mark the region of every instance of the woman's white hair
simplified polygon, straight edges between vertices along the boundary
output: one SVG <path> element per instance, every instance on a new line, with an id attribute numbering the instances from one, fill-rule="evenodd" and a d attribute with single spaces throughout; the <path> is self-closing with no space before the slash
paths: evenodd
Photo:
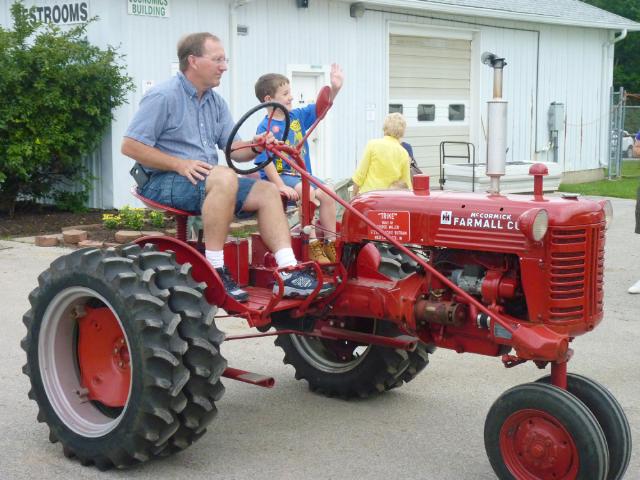
<path id="1" fill-rule="evenodd" d="M 406 121 L 401 113 L 395 112 L 388 115 L 385 119 L 383 126 L 383 131 L 384 135 L 391 136 L 399 139 L 403 137 L 405 133 L 406 125 Z"/>

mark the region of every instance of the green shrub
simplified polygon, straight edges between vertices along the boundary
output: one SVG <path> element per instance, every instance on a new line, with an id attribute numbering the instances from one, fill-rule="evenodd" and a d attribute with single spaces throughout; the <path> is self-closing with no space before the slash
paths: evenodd
<path id="1" fill-rule="evenodd" d="M 119 227 L 121 223 L 121 219 L 122 220 L 120 216 L 115 214 L 103 214 L 102 219 L 103 224 L 106 228 L 111 229 L 115 229 Z"/>
<path id="2" fill-rule="evenodd" d="M 164 228 L 165 224 L 165 217 L 163 212 L 151 210 L 148 215 L 149 221 L 152 226 L 158 228 Z"/>
<path id="3" fill-rule="evenodd" d="M 133 208 L 126 205 L 119 211 L 119 215 L 121 219 L 121 225 L 125 228 L 133 230 L 142 230 L 144 226 L 145 220 L 145 209 L 141 208 Z"/>
<path id="4" fill-rule="evenodd" d="M 13 29 L 0 27 L 0 133 L 0 208 L 5 208 L 13 215 L 17 197 L 35 200 L 48 198 L 74 208 L 82 199 L 81 195 L 56 194 L 57 190 L 74 191 L 79 181 L 88 180 L 83 158 L 90 154 L 100 145 L 103 133 L 111 122 L 113 109 L 123 104 L 129 91 L 133 89 L 132 79 L 126 75 L 121 56 L 112 46 L 102 49 L 90 44 L 86 38 L 87 23 L 63 29 L 55 25 L 38 22 L 29 12 L 19 1 L 11 6 Z"/>

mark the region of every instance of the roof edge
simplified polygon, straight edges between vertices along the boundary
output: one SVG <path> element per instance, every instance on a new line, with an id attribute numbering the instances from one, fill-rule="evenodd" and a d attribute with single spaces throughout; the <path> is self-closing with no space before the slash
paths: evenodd
<path id="1" fill-rule="evenodd" d="M 621 30 L 636 31 L 640 31 L 640 24 L 631 20 L 625 23 L 591 22 L 575 21 L 542 15 L 537 15 L 525 13 L 509 12 L 487 8 L 479 8 L 464 6 L 457 6 L 431 3 L 421 0 L 368 0 L 361 2 L 346 0 L 340 0 L 349 3 L 362 3 L 366 6 L 382 6 L 400 8 L 405 8 L 442 13 L 519 21 L 557 25 L 592 28 L 621 31 Z"/>

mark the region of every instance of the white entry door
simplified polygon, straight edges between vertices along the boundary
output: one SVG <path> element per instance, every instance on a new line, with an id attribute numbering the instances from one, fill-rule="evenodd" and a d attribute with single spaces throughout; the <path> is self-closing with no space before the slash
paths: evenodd
<path id="1" fill-rule="evenodd" d="M 328 84 L 328 71 L 325 67 L 320 68 L 309 66 L 291 66 L 287 69 L 291 80 L 291 88 L 293 99 L 293 108 L 300 108 L 312 103 L 314 103 L 318 92 L 324 85 Z M 329 153 L 327 133 L 330 129 L 326 126 L 329 120 L 327 116 L 309 137 L 308 141 L 312 172 L 316 176 L 322 179 L 330 178 L 332 173 L 331 161 Z"/>

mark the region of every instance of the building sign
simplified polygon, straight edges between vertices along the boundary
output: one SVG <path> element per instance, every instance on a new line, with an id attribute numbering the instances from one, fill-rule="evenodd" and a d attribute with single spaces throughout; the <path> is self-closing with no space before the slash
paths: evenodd
<path id="1" fill-rule="evenodd" d="M 400 242 L 408 242 L 410 239 L 410 215 L 408 211 L 369 211 L 366 216 L 370 220 L 379 228 L 391 237 Z M 386 241 L 385 238 L 373 229 L 369 227 L 368 237 L 372 239 Z"/>
<path id="2" fill-rule="evenodd" d="M 89 11 L 88 2 L 49 2 L 45 5 L 39 4 L 34 6 L 31 15 L 34 20 L 46 23 L 50 23 L 62 25 L 86 22 L 89 18 Z"/>
<path id="3" fill-rule="evenodd" d="M 131 15 L 146 16 L 168 18 L 169 16 L 169 0 L 128 0 L 128 13 Z"/>

